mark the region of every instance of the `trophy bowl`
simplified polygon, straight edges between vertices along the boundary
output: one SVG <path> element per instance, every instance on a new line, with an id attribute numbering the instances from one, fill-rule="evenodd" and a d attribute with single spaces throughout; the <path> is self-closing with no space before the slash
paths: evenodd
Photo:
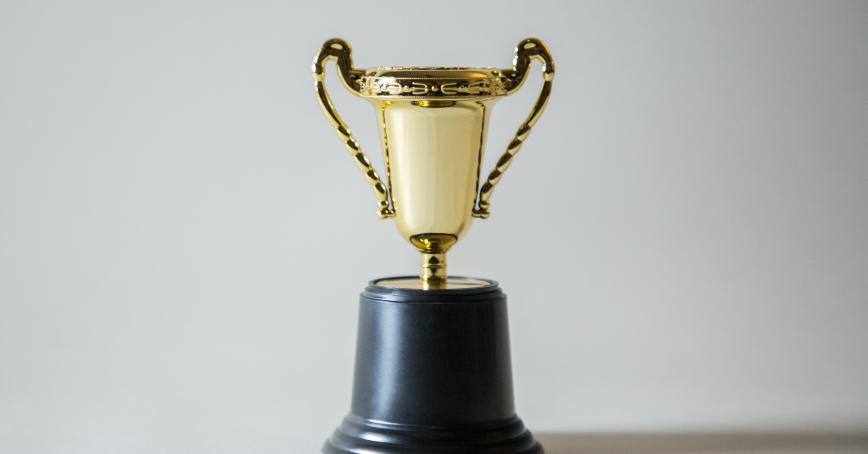
<path id="1" fill-rule="evenodd" d="M 365 70 L 353 68 L 350 44 L 336 37 L 324 43 L 314 62 L 313 69 L 315 86 L 322 109 L 373 188 L 378 201 L 378 215 L 382 218 L 393 218 L 400 234 L 422 254 L 422 267 L 419 279 L 399 279 L 381 284 L 425 289 L 460 287 L 477 284 L 461 279 L 447 277 L 446 253 L 467 232 L 474 217 L 488 218 L 492 192 L 543 111 L 548 100 L 554 75 L 554 65 L 547 46 L 537 38 L 524 39 L 516 48 L 512 69 L 458 67 L 381 67 Z M 480 186 L 481 166 L 491 108 L 497 100 L 518 90 L 525 81 L 532 59 L 541 61 L 544 82 L 540 94 L 531 111 L 485 181 Z M 341 81 L 350 92 L 371 102 L 376 112 L 386 167 L 386 184 L 380 177 L 347 126 L 338 114 L 325 88 L 325 63 L 335 59 Z"/>

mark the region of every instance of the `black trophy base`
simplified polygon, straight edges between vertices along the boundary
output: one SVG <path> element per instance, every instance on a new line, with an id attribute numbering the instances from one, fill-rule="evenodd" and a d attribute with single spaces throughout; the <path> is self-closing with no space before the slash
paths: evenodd
<path id="1" fill-rule="evenodd" d="M 538 454 L 544 451 L 514 412 L 506 297 L 494 281 L 486 285 L 469 288 L 430 290 L 391 288 L 371 283 L 361 295 L 353 395 L 350 413 L 323 447 L 323 452 L 329 454 L 467 453 L 490 454 Z"/>
<path id="2" fill-rule="evenodd" d="M 479 424 L 453 428 L 403 425 L 369 421 L 351 416 L 347 416 L 339 428 L 326 443 L 323 452 L 328 454 L 347 453 L 409 453 L 516 454 L 534 454 L 543 453 L 542 449 L 518 417 L 499 423 Z"/>

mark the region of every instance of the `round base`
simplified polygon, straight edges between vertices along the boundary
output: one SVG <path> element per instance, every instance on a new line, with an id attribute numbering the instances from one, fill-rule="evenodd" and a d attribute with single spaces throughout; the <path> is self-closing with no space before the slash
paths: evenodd
<path id="1" fill-rule="evenodd" d="M 506 297 L 495 281 L 450 277 L 450 282 L 464 282 L 470 285 L 433 289 L 402 288 L 399 283 L 407 281 L 408 277 L 385 278 L 371 283 L 361 295 L 352 403 L 350 413 L 322 448 L 326 454 L 394 454 L 415 453 L 438 454 L 538 454 L 544 451 L 516 415 L 513 396 Z"/>
<path id="2" fill-rule="evenodd" d="M 477 454 L 543 454 L 543 448 L 535 440 L 518 417 L 498 423 L 491 423 L 450 427 L 421 426 L 375 422 L 350 415 L 346 417 L 341 425 L 323 447 L 323 454 L 353 454 L 364 453 L 393 454 L 419 453 L 444 454 L 472 453 Z"/>

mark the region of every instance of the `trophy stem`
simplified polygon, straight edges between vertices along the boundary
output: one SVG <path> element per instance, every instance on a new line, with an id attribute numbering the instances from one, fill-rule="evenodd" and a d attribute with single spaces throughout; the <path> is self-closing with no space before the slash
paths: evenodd
<path id="1" fill-rule="evenodd" d="M 423 289 L 433 289 L 445 287 L 447 280 L 447 265 L 445 253 L 429 253 L 421 252 L 422 264 L 420 277 Z"/>

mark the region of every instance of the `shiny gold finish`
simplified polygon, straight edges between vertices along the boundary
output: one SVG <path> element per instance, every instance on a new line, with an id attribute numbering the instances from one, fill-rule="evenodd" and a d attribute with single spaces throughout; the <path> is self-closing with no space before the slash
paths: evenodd
<path id="1" fill-rule="evenodd" d="M 445 287 L 448 278 L 446 272 L 446 253 L 427 253 L 423 252 L 421 255 L 422 269 L 420 276 L 422 282 L 425 288 L 441 288 Z"/>
<path id="2" fill-rule="evenodd" d="M 315 86 L 321 107 L 327 118 L 335 129 L 346 149 L 353 157 L 359 168 L 366 176 L 373 189 L 378 201 L 378 214 L 380 218 L 392 217 L 394 212 L 389 205 L 387 189 L 348 127 L 337 113 L 324 85 L 325 73 L 325 63 L 331 60 L 335 60 L 343 83 L 347 88 L 356 93 L 354 86 L 360 72 L 352 68 L 351 49 L 348 43 L 339 39 L 332 39 L 324 43 L 313 64 L 313 74 L 315 81 Z"/>
<path id="3" fill-rule="evenodd" d="M 514 137 L 503 154 L 498 160 L 495 166 L 480 190 L 477 207 L 474 209 L 473 216 L 484 219 L 490 215 L 490 199 L 495 186 L 501 179 L 503 174 L 510 165 L 514 156 L 518 153 L 546 106 L 550 95 L 555 70 L 553 60 L 547 47 L 541 40 L 530 38 L 522 41 L 517 47 L 514 60 L 513 79 L 519 81 L 511 86 L 510 93 L 518 89 L 523 82 L 531 61 L 537 59 L 542 65 L 543 84 L 539 95 L 529 115 L 518 129 Z"/>
<path id="4" fill-rule="evenodd" d="M 351 48 L 345 41 L 335 38 L 324 43 L 314 62 L 315 86 L 322 109 L 375 191 L 380 218 L 393 217 L 400 233 L 422 253 L 422 271 L 419 289 L 451 288 L 452 279 L 447 279 L 445 254 L 468 230 L 473 217 L 488 218 L 492 192 L 539 118 L 549 98 L 555 65 L 545 44 L 536 38 L 525 39 L 517 46 L 512 69 L 439 67 L 385 67 L 363 70 L 352 68 Z M 480 186 L 481 165 L 491 107 L 498 98 L 516 92 L 524 82 L 533 59 L 542 63 L 543 84 L 541 92 L 530 113 L 484 183 Z M 342 83 L 354 94 L 368 99 L 375 108 L 382 140 L 388 187 L 384 184 L 336 111 L 324 87 L 324 63 L 335 60 Z"/>
<path id="5" fill-rule="evenodd" d="M 483 287 L 493 284 L 489 281 L 469 278 L 457 277 L 449 277 L 447 281 L 443 283 L 438 287 L 432 287 L 425 282 L 416 277 L 401 277 L 397 278 L 391 278 L 381 279 L 374 282 L 377 285 L 384 287 L 406 289 L 429 290 L 436 289 L 440 290 L 445 289 L 462 289 Z"/>
<path id="6" fill-rule="evenodd" d="M 359 94 L 364 97 L 383 99 L 477 99 L 508 94 L 515 81 L 507 77 L 502 70 L 490 68 L 405 67 L 382 67 L 366 71 L 359 79 Z"/>
<path id="7" fill-rule="evenodd" d="M 464 235 L 470 227 L 478 181 L 490 100 L 453 101 L 447 106 L 423 106 L 413 101 L 400 101 L 372 99 L 377 110 L 387 164 L 391 199 L 395 212 L 395 224 L 402 235 L 422 252 L 444 253 Z"/>

